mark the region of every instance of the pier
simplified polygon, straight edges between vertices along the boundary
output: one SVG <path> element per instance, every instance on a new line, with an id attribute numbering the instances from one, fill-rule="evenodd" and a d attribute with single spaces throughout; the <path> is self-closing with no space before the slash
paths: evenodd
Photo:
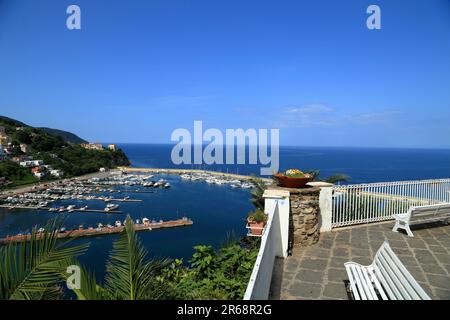
<path id="1" fill-rule="evenodd" d="M 114 211 L 100 210 L 88 209 L 82 210 L 79 208 L 70 209 L 70 210 L 66 208 L 62 211 L 58 211 L 61 209 L 55 208 L 52 209 L 58 209 L 57 211 L 53 211 L 53 213 L 62 213 L 66 212 L 73 213 L 71 212 L 91 213 L 95 213 L 116 214 L 121 214 L 124 212 L 120 211 Z M 31 210 L 35 210 L 48 211 L 53 208 L 49 207 L 28 206 L 14 205 L 0 205 L 0 208 L 5 208 L 11 210 L 18 209 Z"/>
<path id="2" fill-rule="evenodd" d="M 96 237 L 110 235 L 114 234 L 118 234 L 124 231 L 125 227 L 123 226 L 82 229 L 60 232 L 57 233 L 57 238 L 60 239 L 77 238 Z M 188 218 L 178 219 L 179 220 L 165 221 L 156 223 L 142 224 L 135 224 L 134 228 L 136 232 L 151 231 L 161 229 L 184 227 L 191 226 L 193 225 L 193 221 Z M 16 235 L 0 239 L 0 245 L 11 243 L 18 243 L 30 241 L 32 236 L 30 235 Z M 37 239 L 38 239 L 43 237 L 44 233 L 37 233 Z"/>

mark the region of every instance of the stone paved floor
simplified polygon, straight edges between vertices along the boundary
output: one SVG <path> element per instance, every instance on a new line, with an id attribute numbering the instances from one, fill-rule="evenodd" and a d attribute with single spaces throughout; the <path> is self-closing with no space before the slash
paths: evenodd
<path id="1" fill-rule="evenodd" d="M 393 222 L 378 224 L 372 224 L 350 228 L 322 234 L 319 243 L 310 247 L 296 249 L 291 257 L 284 259 L 277 259 L 274 269 L 271 290 L 271 299 L 293 300 L 302 299 L 349 299 L 345 283 L 348 279 L 343 263 L 352 261 L 366 265 L 371 264 L 377 251 L 385 240 L 389 242 L 391 247 L 406 267 L 432 299 L 450 299 L 450 226 L 438 224 L 417 228 L 411 227 L 415 237 L 411 239 L 402 232 L 396 233 L 392 232 Z"/>

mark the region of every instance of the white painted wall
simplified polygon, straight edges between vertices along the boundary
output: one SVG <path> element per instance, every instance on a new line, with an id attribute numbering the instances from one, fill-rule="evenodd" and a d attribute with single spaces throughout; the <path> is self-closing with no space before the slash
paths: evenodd
<path id="1" fill-rule="evenodd" d="M 320 198 L 319 200 L 321 213 L 319 218 L 320 232 L 328 232 L 332 230 L 332 199 L 333 189 L 332 185 L 328 186 L 321 187 Z"/>
<path id="2" fill-rule="evenodd" d="M 267 190 L 264 195 L 265 199 L 265 211 L 269 217 L 267 225 L 261 241 L 260 250 L 243 300 L 267 300 L 269 296 L 275 257 L 287 257 L 289 229 L 289 192 L 282 191 L 282 193 L 277 190 Z"/>

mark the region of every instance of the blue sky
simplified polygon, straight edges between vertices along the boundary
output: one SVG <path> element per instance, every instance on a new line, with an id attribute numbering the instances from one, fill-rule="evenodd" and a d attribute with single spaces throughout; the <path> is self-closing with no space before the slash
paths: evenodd
<path id="1" fill-rule="evenodd" d="M 339 1 L 194 0 L 190 1 L 161 0 L 157 1 L 55 0 L 0 0 L 0 114 L 15 118 L 36 126 L 46 126 L 70 130 L 91 141 L 138 142 L 169 142 L 172 131 L 177 128 L 192 129 L 194 120 L 204 120 L 204 128 L 280 128 L 281 143 L 288 145 L 326 146 L 409 147 L 450 147 L 450 1 L 439 0 Z M 66 7 L 71 4 L 80 5 L 82 12 L 82 31 L 69 31 L 66 27 Z M 366 8 L 371 4 L 380 5 L 382 17 L 382 30 L 368 30 Z"/>

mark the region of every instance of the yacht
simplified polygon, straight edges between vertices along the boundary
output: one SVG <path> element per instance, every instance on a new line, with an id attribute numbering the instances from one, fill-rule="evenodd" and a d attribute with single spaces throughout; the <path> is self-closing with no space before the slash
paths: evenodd
<path id="1" fill-rule="evenodd" d="M 115 204 L 109 204 L 105 207 L 104 211 L 110 212 L 108 211 L 113 211 L 119 208 L 119 205 Z"/>

